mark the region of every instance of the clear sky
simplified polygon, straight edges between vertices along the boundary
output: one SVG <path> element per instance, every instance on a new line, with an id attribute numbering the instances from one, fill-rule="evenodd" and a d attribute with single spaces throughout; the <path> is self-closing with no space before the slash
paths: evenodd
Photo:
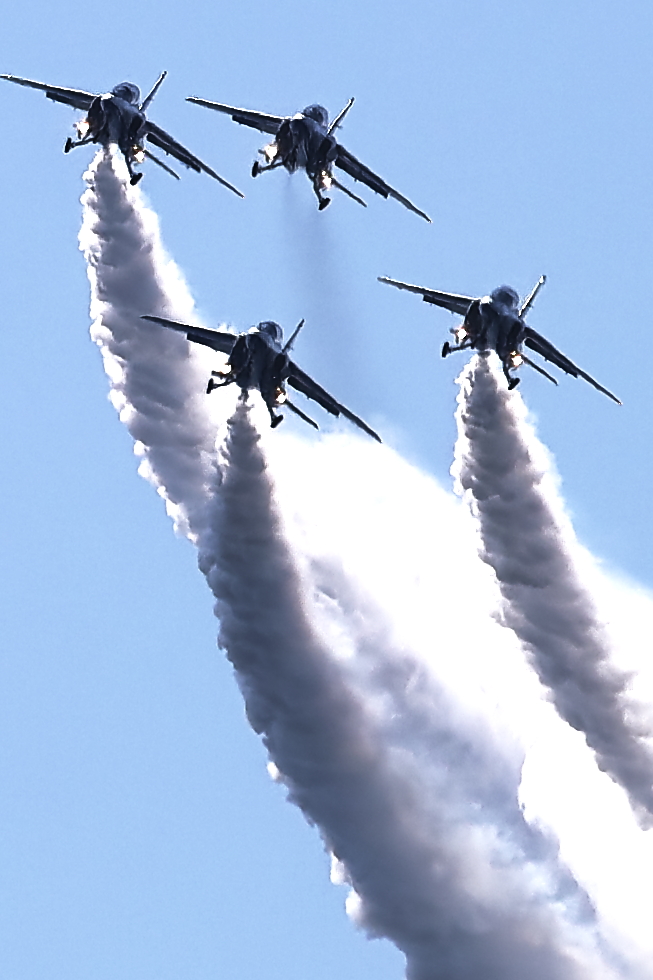
<path id="1" fill-rule="evenodd" d="M 207 177 L 184 172 L 180 183 L 150 166 L 141 186 L 161 219 L 164 242 L 186 276 L 206 323 L 246 327 L 262 319 L 308 323 L 295 352 L 303 367 L 414 462 L 450 486 L 458 360 L 438 358 L 450 317 L 375 281 L 381 275 L 477 296 L 506 281 L 524 295 L 542 272 L 549 277 L 529 321 L 625 402 L 621 409 L 582 382 L 563 376 L 558 387 L 524 370 L 521 389 L 563 477 L 563 490 L 581 540 L 610 566 L 650 587 L 653 581 L 649 488 L 653 471 L 647 447 L 651 399 L 648 361 L 651 252 L 651 6 L 647 3 L 408 2 L 402 5 L 273 3 L 48 5 L 28 1 L 4 11 L 0 71 L 99 92 L 127 78 L 147 90 L 163 68 L 170 73 L 151 109 L 151 117 L 247 194 L 242 202 Z M 266 776 L 264 752 L 248 727 L 230 670 L 215 649 L 216 622 L 190 546 L 173 538 L 160 501 L 137 475 L 129 439 L 108 402 L 100 356 L 88 337 L 88 282 L 77 244 L 83 171 L 93 151 L 60 152 L 76 114 L 32 91 L 2 83 L 0 94 L 3 283 L 1 384 L 3 548 L 0 557 L 3 646 L 0 657 L 0 970 L 8 980 L 160 980 L 235 977 L 400 977 L 402 959 L 387 943 L 368 944 L 348 923 L 317 837 Z M 276 172 L 252 182 L 248 169 L 264 137 L 183 100 L 188 94 L 285 115 L 319 100 L 335 114 L 352 94 L 357 100 L 341 133 L 342 143 L 433 217 L 433 225 L 363 189 L 367 210 L 335 192 L 332 207 L 318 215 L 308 181 Z"/>

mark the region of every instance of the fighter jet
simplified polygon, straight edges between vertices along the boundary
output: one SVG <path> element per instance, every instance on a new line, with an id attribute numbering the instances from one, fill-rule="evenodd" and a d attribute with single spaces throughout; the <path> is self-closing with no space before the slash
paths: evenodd
<path id="1" fill-rule="evenodd" d="M 188 325 L 157 316 L 145 315 L 143 319 L 151 321 L 185 334 L 187 339 L 228 355 L 226 366 L 211 372 L 206 391 L 208 395 L 214 390 L 235 383 L 240 387 L 242 399 L 246 400 L 250 389 L 258 389 L 269 411 L 272 428 L 276 428 L 284 419 L 276 410 L 282 404 L 317 430 L 318 425 L 287 399 L 286 385 L 290 385 L 308 398 L 316 401 L 328 412 L 337 417 L 341 414 L 379 442 L 381 438 L 359 418 L 338 402 L 294 363 L 289 356 L 289 352 L 304 323 L 303 319 L 284 346 L 282 328 L 275 322 L 265 321 L 240 334 Z"/>
<path id="2" fill-rule="evenodd" d="M 66 153 L 76 147 L 94 143 L 104 145 L 117 144 L 125 159 L 129 173 L 131 185 L 136 185 L 143 175 L 133 169 L 147 157 L 177 179 L 179 175 L 143 146 L 146 139 L 183 164 L 199 173 L 203 171 L 242 198 L 243 194 L 201 161 L 154 123 L 148 120 L 145 113 L 168 72 L 163 72 L 150 92 L 142 102 L 139 87 L 129 82 L 123 82 L 115 87 L 108 93 L 97 95 L 81 90 L 51 86 L 47 84 L 10 75 L 0 75 L 0 77 L 14 83 L 44 91 L 47 98 L 86 112 L 87 116 L 75 123 L 79 139 L 68 138 L 63 149 Z"/>
<path id="3" fill-rule="evenodd" d="M 618 404 L 620 400 L 578 367 L 541 335 L 526 324 L 525 318 L 547 277 L 542 275 L 523 303 L 512 286 L 500 286 L 488 296 L 477 298 L 441 292 L 379 276 L 380 281 L 420 295 L 427 302 L 464 317 L 463 324 L 451 330 L 457 341 L 455 347 L 446 341 L 442 348 L 442 358 L 458 350 L 497 351 L 510 391 L 521 382 L 513 373 L 523 362 L 556 384 L 555 378 L 523 353 L 523 346 L 528 347 L 569 375 L 581 377 Z"/>
<path id="4" fill-rule="evenodd" d="M 274 136 L 274 140 L 258 152 L 266 162 L 262 165 L 256 159 L 252 167 L 252 176 L 283 166 L 291 173 L 303 168 L 311 181 L 318 200 L 318 208 L 322 211 L 331 201 L 325 194 L 332 185 L 365 207 L 365 202 L 334 177 L 332 170 L 333 164 L 355 180 L 363 183 L 385 198 L 392 197 L 429 222 L 430 218 L 363 164 L 337 142 L 334 133 L 341 124 L 354 102 L 353 97 L 330 124 L 327 109 L 317 104 L 310 105 L 291 117 L 278 116 L 239 108 L 192 97 L 186 100 L 229 115 L 234 121 Z"/>

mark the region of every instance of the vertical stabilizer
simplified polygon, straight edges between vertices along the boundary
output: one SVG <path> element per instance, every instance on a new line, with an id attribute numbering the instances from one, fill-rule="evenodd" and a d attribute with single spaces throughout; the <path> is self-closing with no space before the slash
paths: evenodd
<path id="1" fill-rule="evenodd" d="M 353 97 L 349 99 L 347 104 L 335 118 L 330 125 L 327 131 L 327 135 L 331 135 L 341 124 L 354 102 L 354 98 Z"/>
<path id="2" fill-rule="evenodd" d="M 287 353 L 292 347 L 297 337 L 306 320 L 302 319 L 287 342 L 283 348 L 283 353 Z"/>
<path id="3" fill-rule="evenodd" d="M 145 112 L 153 100 L 167 74 L 167 71 L 163 71 L 157 80 L 153 87 L 140 106 L 140 111 Z"/>
<path id="4" fill-rule="evenodd" d="M 528 313 L 534 302 L 540 290 L 546 281 L 546 276 L 542 275 L 522 304 L 519 311 L 519 316 L 523 317 Z"/>

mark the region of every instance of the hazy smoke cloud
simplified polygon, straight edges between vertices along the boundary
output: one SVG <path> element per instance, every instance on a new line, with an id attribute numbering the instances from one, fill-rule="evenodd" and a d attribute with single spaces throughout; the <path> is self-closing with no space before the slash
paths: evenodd
<path id="1" fill-rule="evenodd" d="M 574 938 L 564 914 L 591 922 L 591 909 L 570 877 L 557 866 L 554 847 L 522 822 L 515 802 L 517 774 L 496 760 L 494 752 L 455 730 L 450 706 L 421 678 L 423 698 L 406 698 L 406 670 L 417 671 L 407 658 L 398 660 L 382 641 L 383 622 L 374 637 L 359 635 L 353 642 L 363 656 L 377 659 L 377 694 L 394 699 L 394 710 L 421 732 L 425 747 L 432 751 L 431 774 L 441 784 L 426 806 L 419 765 L 399 750 L 390 751 L 381 736 L 381 725 L 354 691 L 315 629 L 311 592 L 286 541 L 258 436 L 242 404 L 229 424 L 211 534 L 202 540 L 200 563 L 217 600 L 221 644 L 236 669 L 252 726 L 260 733 L 295 802 L 321 830 L 328 848 L 343 864 L 360 902 L 356 917 L 374 934 L 390 937 L 406 955 L 411 980 L 503 980 L 616 976 L 592 948 L 591 930 L 579 929 Z M 346 618 L 360 613 L 360 598 L 336 573 L 324 570 L 322 588 L 339 595 Z M 512 825 L 499 829 L 491 819 L 509 808 Z M 574 940 L 591 947 L 579 951 Z"/>
<path id="2" fill-rule="evenodd" d="M 610 645 L 592 598 L 581 580 L 574 551 L 579 549 L 563 516 L 544 451 L 527 422 L 522 401 L 516 393 L 509 393 L 487 357 L 475 357 L 462 376 L 458 416 L 459 436 L 455 471 L 460 487 L 477 515 L 483 544 L 482 557 L 495 570 L 504 601 L 504 619 L 521 640 L 542 683 L 546 686 L 561 717 L 584 735 L 595 754 L 598 765 L 625 789 L 640 819 L 650 827 L 653 815 L 653 758 L 650 728 L 638 719 L 638 707 L 628 699 L 628 677 L 612 666 Z"/>

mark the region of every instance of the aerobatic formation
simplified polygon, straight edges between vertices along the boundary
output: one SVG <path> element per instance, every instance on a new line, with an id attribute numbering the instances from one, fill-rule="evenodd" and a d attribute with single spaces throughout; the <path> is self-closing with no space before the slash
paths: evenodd
<path id="1" fill-rule="evenodd" d="M 141 200 L 138 165 L 147 159 L 178 176 L 146 147 L 146 141 L 194 171 L 207 173 L 242 198 L 243 194 L 146 117 L 165 76 L 164 71 L 143 101 L 137 86 L 125 81 L 102 95 L 6 75 L 1 77 L 86 113 L 63 151 L 94 143 L 103 147 L 87 171 L 81 246 L 87 258 L 94 322 L 91 335 L 101 348 L 115 404 L 145 459 L 143 472 L 156 484 L 178 526 L 198 547 L 199 563 L 217 603 L 221 643 L 238 676 L 252 726 L 263 736 L 273 767 L 308 820 L 315 824 L 357 899 L 356 920 L 373 935 L 389 937 L 404 954 L 412 980 L 538 977 L 544 980 L 617 980 L 632 976 L 627 951 L 600 922 L 588 886 L 565 864 L 547 829 L 528 823 L 520 797 L 521 762 L 501 744 L 492 718 L 466 725 L 450 688 L 408 651 L 350 578 L 346 566 L 307 551 L 298 562 L 284 525 L 254 406 L 263 403 L 273 430 L 282 422 L 284 407 L 315 429 L 319 425 L 287 396 L 290 387 L 337 419 L 340 415 L 380 444 L 379 434 L 302 370 L 291 355 L 305 320 L 285 339 L 280 324 L 267 319 L 242 332 L 192 324 L 192 301 L 179 282 L 168 290 L 156 223 Z M 558 512 L 555 495 L 547 491 L 516 386 L 521 363 L 558 383 L 524 348 L 621 404 L 619 399 L 525 322 L 546 277 L 542 276 L 524 300 L 506 284 L 481 297 L 448 293 L 380 276 L 380 282 L 411 292 L 463 319 L 442 348 L 442 358 L 459 351 L 476 352 L 460 379 L 455 476 L 477 522 L 485 571 L 490 565 L 503 605 L 501 619 L 489 614 L 493 630 L 509 632 L 558 715 L 582 736 L 595 764 L 626 796 L 641 827 L 653 826 L 653 759 L 650 736 L 630 699 L 629 677 L 612 666 L 610 641 L 581 577 L 578 550 Z M 273 137 L 250 169 L 253 177 L 281 167 L 306 172 L 322 212 L 330 202 L 330 187 L 368 206 L 332 173 L 335 168 L 430 222 L 428 216 L 345 149 L 335 137 L 354 100 L 331 121 L 322 105 L 313 104 L 292 116 L 276 116 L 192 97 L 187 99 Z M 374 490 L 383 484 L 391 452 L 359 438 L 356 451 L 374 461 Z M 471 573 L 463 600 L 486 587 Z M 208 409 L 221 408 L 227 425 L 221 430 Z M 332 657 L 329 643 L 344 642 L 346 656 Z M 481 613 L 470 603 L 470 624 Z"/>

